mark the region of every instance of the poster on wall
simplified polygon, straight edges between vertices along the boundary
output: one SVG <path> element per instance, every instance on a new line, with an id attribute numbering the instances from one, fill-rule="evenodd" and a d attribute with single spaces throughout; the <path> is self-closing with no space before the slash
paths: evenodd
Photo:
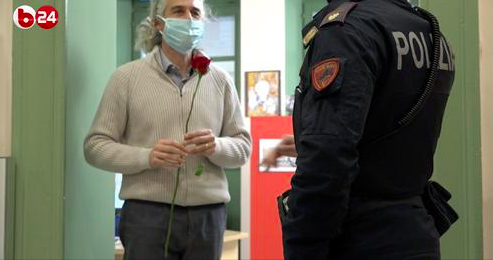
<path id="1" fill-rule="evenodd" d="M 280 114 L 281 99 L 280 94 L 280 71 L 276 70 L 271 71 L 251 71 L 245 73 L 246 91 L 246 117 L 271 116 L 279 116 Z"/>
<path id="2" fill-rule="evenodd" d="M 276 167 L 270 167 L 268 169 L 265 165 L 261 165 L 261 163 L 264 159 L 265 155 L 277 145 L 281 142 L 281 139 L 259 139 L 259 172 L 272 173 L 281 172 L 283 173 L 290 172 L 294 173 L 296 170 L 296 158 L 292 157 L 283 156 L 278 158 Z"/>

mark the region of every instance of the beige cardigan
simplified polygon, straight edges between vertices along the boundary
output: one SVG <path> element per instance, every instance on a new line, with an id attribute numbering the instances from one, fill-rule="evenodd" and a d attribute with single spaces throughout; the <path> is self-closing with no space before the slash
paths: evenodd
<path id="1" fill-rule="evenodd" d="M 158 169 L 150 169 L 149 155 L 155 143 L 160 139 L 173 139 L 182 142 L 185 132 L 185 122 L 191 105 L 192 97 L 198 78 L 196 74 L 184 85 L 181 91 L 162 70 L 159 57 L 159 48 L 155 48 L 145 59 L 132 62 L 122 66 L 113 74 L 107 85 L 96 115 L 84 143 L 85 158 L 92 165 L 103 170 L 124 174 L 120 195 L 120 199 L 134 199 L 170 203 L 176 178 L 176 171 L 165 167 Z M 189 206 L 228 202 L 230 198 L 227 180 L 222 168 L 235 168 L 247 163 L 251 150 L 251 138 L 245 126 L 234 84 L 228 74 L 211 63 L 210 70 L 202 79 L 197 95 L 189 126 L 190 131 L 202 129 L 211 129 L 216 137 L 216 152 L 210 156 L 188 156 L 182 170 L 176 202 L 177 205 Z M 200 163 L 204 164 L 203 176 L 195 176 L 194 172 Z"/>

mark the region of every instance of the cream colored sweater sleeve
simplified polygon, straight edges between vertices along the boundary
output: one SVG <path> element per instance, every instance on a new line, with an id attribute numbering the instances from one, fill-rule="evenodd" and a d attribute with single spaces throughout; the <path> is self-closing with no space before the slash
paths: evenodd
<path id="1" fill-rule="evenodd" d="M 107 171 L 125 174 L 135 174 L 150 168 L 149 161 L 149 156 L 152 149 L 141 147 L 135 147 L 127 145 L 122 142 L 127 122 L 127 103 L 129 83 L 129 70 L 119 69 L 112 76 L 107 85 L 99 106 L 98 110 L 88 134 L 84 142 L 84 154 L 87 162 L 96 167 Z"/>
<path id="2" fill-rule="evenodd" d="M 251 137 L 247 128 L 246 128 L 240 107 L 240 102 L 234 86 L 234 84 L 230 76 L 227 73 L 225 79 L 226 86 L 224 96 L 224 112 L 222 128 L 220 137 L 216 137 L 216 152 L 208 157 L 211 162 L 221 167 L 228 168 L 236 168 L 241 166 L 247 162 L 251 153 Z"/>

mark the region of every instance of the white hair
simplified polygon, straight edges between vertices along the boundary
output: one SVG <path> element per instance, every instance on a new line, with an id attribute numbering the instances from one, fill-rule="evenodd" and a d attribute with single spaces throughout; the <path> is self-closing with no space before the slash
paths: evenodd
<path id="1" fill-rule="evenodd" d="M 164 15 L 164 12 L 167 5 L 167 0 L 152 0 L 150 4 L 149 16 L 144 19 L 136 28 L 137 36 L 135 44 L 135 50 L 140 51 L 150 52 L 156 45 L 160 45 L 162 41 L 161 33 L 156 28 L 154 24 L 158 20 L 157 15 Z M 203 16 L 206 20 L 210 13 L 210 9 L 204 2 L 203 6 L 204 10 L 202 10 Z M 205 2 L 205 0 L 200 1 Z"/>

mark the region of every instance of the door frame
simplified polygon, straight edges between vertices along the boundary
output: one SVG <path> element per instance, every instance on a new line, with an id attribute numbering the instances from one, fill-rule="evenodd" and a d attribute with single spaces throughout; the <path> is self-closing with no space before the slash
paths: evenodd
<path id="1" fill-rule="evenodd" d="M 480 85 L 481 107 L 481 126 L 482 138 L 481 142 L 482 156 L 483 214 L 483 235 L 484 259 L 493 259 L 493 159 L 493 136 L 489 133 L 493 133 L 493 103 L 490 101 L 493 100 L 493 76 L 490 72 L 493 68 L 493 32 L 490 27 L 493 22 L 493 17 L 486 10 L 493 10 L 493 2 L 489 0 L 479 0 L 479 14 L 480 46 Z"/>
<path id="2" fill-rule="evenodd" d="M 3 68 L 0 72 L 0 259 L 5 259 L 6 237 L 6 191 L 7 159 L 11 154 L 11 111 L 12 89 L 12 30 L 13 24 L 11 18 L 13 7 L 13 0 L 8 0 L 6 1 L 0 1 L 0 39 L 4 40 L 0 44 L 0 67 Z"/>

